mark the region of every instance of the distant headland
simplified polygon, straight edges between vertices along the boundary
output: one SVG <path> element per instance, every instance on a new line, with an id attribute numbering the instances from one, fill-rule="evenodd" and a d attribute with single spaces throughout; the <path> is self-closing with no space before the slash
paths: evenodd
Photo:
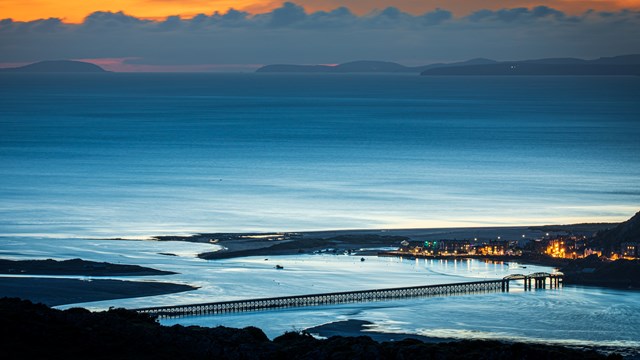
<path id="1" fill-rule="evenodd" d="M 34 63 L 19 67 L 0 69 L 0 72 L 25 73 L 105 73 L 107 71 L 97 65 L 86 62 L 66 60 L 53 60 L 49 61 L 43 61 Z"/>
<path id="2" fill-rule="evenodd" d="M 392 62 L 372 61 L 357 61 L 334 65 L 294 65 L 282 64 L 268 65 L 255 70 L 260 73 L 328 73 L 332 74 L 341 73 L 399 73 L 418 74 L 426 76 L 445 75 L 456 75 L 460 76 L 479 75 L 567 75 L 575 76 L 588 75 L 640 75 L 640 54 L 633 54 L 610 57 L 603 57 L 593 60 L 587 60 L 575 58 L 552 58 L 516 61 L 498 61 L 482 58 L 477 58 L 462 62 L 446 63 L 437 63 L 428 65 L 411 67 Z"/>
<path id="3" fill-rule="evenodd" d="M 411 73 L 418 74 L 426 70 L 443 67 L 452 67 L 474 65 L 478 65 L 493 64 L 498 62 L 493 60 L 481 58 L 477 58 L 462 62 L 450 63 L 437 63 L 428 65 L 412 67 L 405 66 L 394 62 L 376 61 L 356 61 L 335 65 L 300 65 L 278 64 L 264 66 L 256 70 L 256 72 L 263 73 Z"/>

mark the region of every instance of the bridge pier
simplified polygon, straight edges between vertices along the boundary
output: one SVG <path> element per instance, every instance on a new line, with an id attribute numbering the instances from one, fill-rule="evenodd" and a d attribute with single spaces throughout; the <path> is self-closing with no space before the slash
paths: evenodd
<path id="1" fill-rule="evenodd" d="M 384 289 L 319 294 L 243 300 L 174 306 L 168 306 L 134 309 L 136 311 L 153 315 L 163 318 L 171 318 L 194 315 L 199 315 L 233 313 L 291 307 L 320 306 L 330 304 L 337 304 L 374 301 L 381 301 L 392 299 L 439 296 L 452 296 L 476 293 L 497 292 L 509 292 L 510 281 L 523 279 L 524 283 L 524 291 L 531 290 L 533 285 L 537 289 L 546 289 L 546 279 L 549 278 L 550 288 L 559 287 L 562 283 L 562 274 L 537 273 L 530 275 L 511 275 L 499 280 L 489 280 L 473 282 Z"/>
<path id="2" fill-rule="evenodd" d="M 550 274 L 548 273 L 533 273 L 535 274 L 526 275 L 518 274 L 510 275 L 504 278 L 507 283 L 506 289 L 508 289 L 508 283 L 512 280 L 523 280 L 523 285 L 524 291 L 531 291 L 534 289 L 547 289 L 547 280 L 548 282 L 549 289 L 557 288 L 561 287 L 563 274 L 559 273 Z"/>

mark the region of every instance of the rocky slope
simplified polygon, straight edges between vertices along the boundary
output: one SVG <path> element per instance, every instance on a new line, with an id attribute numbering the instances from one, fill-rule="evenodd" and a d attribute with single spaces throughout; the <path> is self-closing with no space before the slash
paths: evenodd
<path id="1" fill-rule="evenodd" d="M 223 327 L 210 328 L 174 326 L 170 327 L 161 326 L 149 317 L 121 309 L 92 313 L 84 309 L 54 310 L 42 305 L 35 305 L 27 301 L 5 298 L 0 300 L 0 325 L 4 332 L 0 339 L 3 359 L 47 359 L 51 358 L 116 359 L 300 359 L 466 359 L 474 360 L 491 359 L 622 359 L 618 354 L 606 356 L 591 350 L 587 351 L 570 349 L 557 346 L 532 345 L 520 343 L 503 343 L 495 341 L 466 341 L 432 344 L 410 339 L 401 341 L 378 343 L 367 337 L 333 337 L 321 341 L 303 333 L 288 333 L 270 341 L 261 330 L 254 327 L 235 329 Z"/>

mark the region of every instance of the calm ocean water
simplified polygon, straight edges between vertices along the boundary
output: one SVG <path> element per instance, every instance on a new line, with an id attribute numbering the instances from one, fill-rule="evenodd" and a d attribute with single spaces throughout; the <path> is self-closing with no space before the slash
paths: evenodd
<path id="1" fill-rule="evenodd" d="M 374 75 L 159 74 L 30 75 L 4 74 L 0 75 L 0 235 L 77 237 L 133 236 L 210 231 L 226 231 L 500 225 L 625 220 L 640 208 L 640 77 L 436 77 Z"/>

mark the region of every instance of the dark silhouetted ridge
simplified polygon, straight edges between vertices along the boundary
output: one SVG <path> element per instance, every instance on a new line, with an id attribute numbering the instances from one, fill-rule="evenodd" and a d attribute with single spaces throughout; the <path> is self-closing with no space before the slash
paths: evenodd
<path id="1" fill-rule="evenodd" d="M 500 62 L 484 64 L 472 64 L 461 66 L 444 66 L 428 69 L 420 73 L 423 75 L 461 75 L 465 76 L 474 75 L 551 75 L 555 76 L 560 75 L 640 75 L 640 55 L 624 55 L 613 57 L 601 58 L 594 60 L 587 60 L 571 58 L 555 58 L 515 61 Z"/>
<path id="2" fill-rule="evenodd" d="M 293 65 L 283 64 L 269 65 L 259 68 L 256 72 L 265 73 L 414 73 L 424 75 L 558 75 L 640 75 L 640 54 L 633 54 L 611 57 L 605 57 L 593 60 L 587 60 L 575 58 L 551 58 L 501 62 L 484 58 L 477 58 L 461 62 L 449 63 L 436 63 L 422 66 L 410 67 L 392 62 L 376 61 L 356 61 L 335 65 Z"/>
<path id="3" fill-rule="evenodd" d="M 631 260 L 619 259 L 615 261 L 610 261 L 600 258 L 595 254 L 585 258 L 573 260 L 560 269 L 564 274 L 564 284 L 570 284 L 585 285 L 627 289 L 640 289 L 640 260 Z"/>
<path id="4" fill-rule="evenodd" d="M 256 72 L 267 73 L 361 73 L 413 73 L 417 74 L 427 69 L 443 67 L 472 65 L 477 64 L 491 64 L 497 62 L 489 59 L 479 58 L 457 63 L 440 63 L 414 67 L 405 66 L 394 62 L 376 61 L 357 61 L 349 62 L 337 65 L 291 65 L 283 64 L 269 65 L 259 68 Z"/>
<path id="5" fill-rule="evenodd" d="M 640 242 L 640 211 L 628 220 L 608 230 L 599 231 L 594 238 L 592 244 L 597 247 L 601 247 L 607 251 L 620 251 L 621 244 L 627 242 Z"/>
<path id="6" fill-rule="evenodd" d="M 335 66 L 333 70 L 336 72 L 412 72 L 412 68 L 407 67 L 393 62 L 371 61 L 356 61 L 352 62 L 345 63 Z"/>
<path id="7" fill-rule="evenodd" d="M 395 63 L 391 62 L 375 61 L 356 61 L 335 65 L 290 65 L 284 64 L 268 65 L 258 69 L 257 72 L 279 72 L 312 73 L 386 73 L 419 72 L 418 70 Z"/>
<path id="8" fill-rule="evenodd" d="M 412 339 L 379 343 L 366 336 L 354 337 L 334 336 L 322 341 L 304 333 L 290 332 L 270 341 L 260 329 L 253 327 L 238 329 L 222 327 L 209 328 L 175 325 L 170 327 L 162 326 L 149 317 L 132 311 L 117 309 L 94 313 L 78 308 L 61 311 L 17 299 L 0 298 L 0 325 L 4 331 L 0 341 L 3 359 L 143 359 L 259 359 L 476 359 L 564 359 L 568 360 L 623 359 L 620 355 L 605 356 L 593 350 L 586 351 L 558 346 L 490 341 L 463 341 L 431 344 Z"/>
<path id="9" fill-rule="evenodd" d="M 38 73 L 103 73 L 108 71 L 94 64 L 85 62 L 65 60 L 56 60 L 54 61 L 44 61 L 31 64 L 20 67 L 14 68 L 1 69 L 0 71 L 5 72 Z"/>

